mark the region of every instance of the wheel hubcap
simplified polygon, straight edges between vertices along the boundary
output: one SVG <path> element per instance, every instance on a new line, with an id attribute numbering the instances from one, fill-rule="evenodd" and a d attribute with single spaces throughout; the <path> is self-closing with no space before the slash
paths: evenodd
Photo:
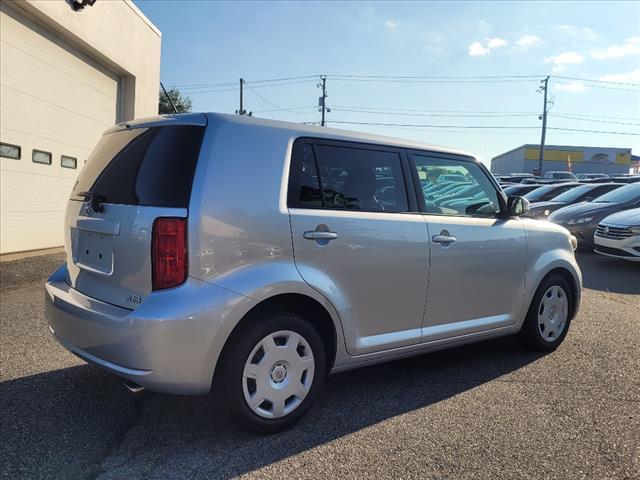
<path id="1" fill-rule="evenodd" d="M 568 316 L 568 300 L 565 292 L 562 287 L 556 285 L 547 289 L 540 302 L 538 313 L 538 327 L 541 337 L 548 342 L 553 342 L 561 335 L 565 328 Z"/>
<path id="2" fill-rule="evenodd" d="M 256 345 L 246 360 L 242 378 L 244 398 L 251 410 L 258 415 L 265 418 L 279 418 L 287 415 L 299 407 L 308 394 L 312 385 L 315 365 L 313 353 L 306 339 L 296 332 L 285 330 L 267 335 Z"/>

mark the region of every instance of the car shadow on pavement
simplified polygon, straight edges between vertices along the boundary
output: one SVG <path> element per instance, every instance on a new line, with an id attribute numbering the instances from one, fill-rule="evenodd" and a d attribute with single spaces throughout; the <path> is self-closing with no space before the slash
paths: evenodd
<path id="1" fill-rule="evenodd" d="M 290 430 L 272 436 L 259 436 L 242 431 L 219 411 L 211 396 L 195 397 L 149 394 L 137 398 L 125 392 L 120 380 L 93 367 L 84 365 L 6 381 L 0 385 L 2 403 L 2 431 L 4 473 L 18 477 L 59 478 L 60 472 L 66 472 L 66 478 L 92 477 L 117 478 L 229 478 L 261 468 L 391 418 L 427 407 L 500 377 L 539 359 L 543 355 L 525 351 L 511 338 L 504 338 L 338 374 L 328 378 L 323 392 L 309 415 Z"/>
<path id="2" fill-rule="evenodd" d="M 592 252 L 582 252 L 577 255 L 577 259 L 583 274 L 583 287 L 588 289 L 614 293 L 627 294 L 640 294 L 640 263 L 625 260 L 606 256 Z"/>

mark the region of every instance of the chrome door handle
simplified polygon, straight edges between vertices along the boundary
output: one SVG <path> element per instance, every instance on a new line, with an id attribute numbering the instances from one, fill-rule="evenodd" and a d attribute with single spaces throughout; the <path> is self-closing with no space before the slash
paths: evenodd
<path id="1" fill-rule="evenodd" d="M 338 234 L 334 232 L 328 231 L 306 231 L 303 235 L 304 239 L 315 240 L 332 240 L 338 238 Z"/>
<path id="2" fill-rule="evenodd" d="M 435 235 L 431 238 L 433 242 L 447 245 L 456 241 L 456 237 L 448 235 Z"/>

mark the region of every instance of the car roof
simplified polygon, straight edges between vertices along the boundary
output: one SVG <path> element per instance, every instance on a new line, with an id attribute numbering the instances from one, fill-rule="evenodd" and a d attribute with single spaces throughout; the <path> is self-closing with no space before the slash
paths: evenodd
<path id="1" fill-rule="evenodd" d="M 458 149 L 451 148 L 405 139 L 327 127 L 253 117 L 210 112 L 206 114 L 211 122 L 222 123 L 244 124 L 286 130 L 299 136 L 309 136 L 336 140 L 357 141 L 364 143 L 371 143 L 402 148 L 412 148 L 475 158 L 470 152 Z"/>

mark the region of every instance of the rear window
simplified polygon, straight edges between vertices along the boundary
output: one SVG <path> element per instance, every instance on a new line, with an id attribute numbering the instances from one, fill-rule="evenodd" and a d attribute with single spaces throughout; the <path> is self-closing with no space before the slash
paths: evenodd
<path id="1" fill-rule="evenodd" d="M 71 199 L 83 199 L 82 192 L 91 192 L 102 197 L 106 203 L 168 207 L 188 207 L 194 173 L 205 127 L 204 126 L 167 126 L 124 130 L 106 134 L 101 139 L 86 162 L 72 191 Z"/>
<path id="2" fill-rule="evenodd" d="M 294 145 L 289 188 L 288 206 L 300 208 L 317 208 L 400 213 L 409 210 L 400 156 L 397 151 L 379 150 L 373 147 L 337 142 L 327 143 L 302 139 L 297 139 Z"/>

